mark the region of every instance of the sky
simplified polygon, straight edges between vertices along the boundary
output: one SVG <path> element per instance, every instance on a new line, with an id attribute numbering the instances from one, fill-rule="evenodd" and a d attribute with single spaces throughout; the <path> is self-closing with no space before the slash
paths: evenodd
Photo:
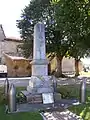
<path id="1" fill-rule="evenodd" d="M 22 14 L 21 10 L 23 10 L 25 6 L 29 4 L 30 0 L 0 0 L 0 24 L 2 24 L 6 37 L 11 37 L 20 38 L 19 30 L 16 26 L 16 20 L 19 20 L 20 18 L 21 12 Z"/>

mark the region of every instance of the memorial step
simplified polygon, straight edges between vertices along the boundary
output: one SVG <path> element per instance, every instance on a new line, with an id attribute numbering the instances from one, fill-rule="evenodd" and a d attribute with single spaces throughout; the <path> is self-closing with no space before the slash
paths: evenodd
<path id="1" fill-rule="evenodd" d="M 42 94 L 32 94 L 25 90 L 20 92 L 26 97 L 26 101 L 29 103 L 42 103 Z"/>
<path id="2" fill-rule="evenodd" d="M 42 94 L 32 94 L 26 90 L 20 92 L 25 96 L 28 103 L 42 103 L 43 101 Z M 55 102 L 61 100 L 61 94 L 59 93 L 54 93 L 54 98 Z"/>

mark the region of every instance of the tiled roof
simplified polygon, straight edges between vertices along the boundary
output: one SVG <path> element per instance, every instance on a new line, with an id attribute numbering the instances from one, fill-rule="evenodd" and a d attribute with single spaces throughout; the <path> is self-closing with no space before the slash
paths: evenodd
<path id="1" fill-rule="evenodd" d="M 25 58 L 24 57 L 12 56 L 4 53 L 5 56 L 13 60 L 29 60 Z"/>
<path id="2" fill-rule="evenodd" d="M 8 41 L 13 41 L 18 42 L 22 42 L 22 39 L 13 37 L 6 37 L 5 40 Z"/>
<path id="3" fill-rule="evenodd" d="M 0 38 L 1 42 L 3 40 L 9 41 L 22 42 L 22 39 L 20 38 L 13 37 L 9 37 L 5 36 L 5 35 L 2 24 L 0 24 Z"/>

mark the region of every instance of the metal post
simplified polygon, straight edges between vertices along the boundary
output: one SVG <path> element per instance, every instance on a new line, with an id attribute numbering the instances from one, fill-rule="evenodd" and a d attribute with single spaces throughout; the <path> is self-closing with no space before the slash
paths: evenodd
<path id="1" fill-rule="evenodd" d="M 7 100 L 9 88 L 9 82 L 7 77 L 4 84 L 4 92 Z"/>
<path id="2" fill-rule="evenodd" d="M 80 88 L 80 101 L 81 103 L 85 103 L 86 99 L 86 78 L 84 78 L 81 83 Z"/>
<path id="3" fill-rule="evenodd" d="M 10 88 L 9 95 L 9 108 L 10 112 L 12 112 L 16 111 L 16 89 L 14 85 L 12 83 Z"/>
<path id="4" fill-rule="evenodd" d="M 53 84 L 54 92 L 56 92 L 57 84 L 56 78 L 54 76 L 52 77 L 53 81 Z"/>

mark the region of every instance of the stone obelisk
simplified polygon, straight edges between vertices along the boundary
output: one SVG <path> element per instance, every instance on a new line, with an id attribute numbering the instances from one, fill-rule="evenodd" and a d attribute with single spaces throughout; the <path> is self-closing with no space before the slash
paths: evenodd
<path id="1" fill-rule="evenodd" d="M 53 93 L 53 89 L 51 79 L 50 81 L 50 76 L 48 76 L 48 60 L 46 58 L 46 53 L 45 38 L 45 28 L 43 23 L 40 22 L 38 23 L 34 26 L 34 38 L 33 53 L 33 59 L 31 63 L 32 67 L 32 74 L 31 78 L 29 82 L 29 86 L 27 86 L 27 91 L 28 91 L 33 94 L 37 94 L 48 93 Z"/>
<path id="2" fill-rule="evenodd" d="M 42 75 L 47 76 L 48 74 L 48 62 L 46 58 L 46 54 L 45 41 L 45 33 L 44 24 L 40 23 L 37 23 L 34 28 L 34 45 L 33 49 L 34 47 L 33 52 L 33 60 L 31 64 L 32 64 L 32 76 L 36 76 L 40 75 L 41 76 Z"/>

